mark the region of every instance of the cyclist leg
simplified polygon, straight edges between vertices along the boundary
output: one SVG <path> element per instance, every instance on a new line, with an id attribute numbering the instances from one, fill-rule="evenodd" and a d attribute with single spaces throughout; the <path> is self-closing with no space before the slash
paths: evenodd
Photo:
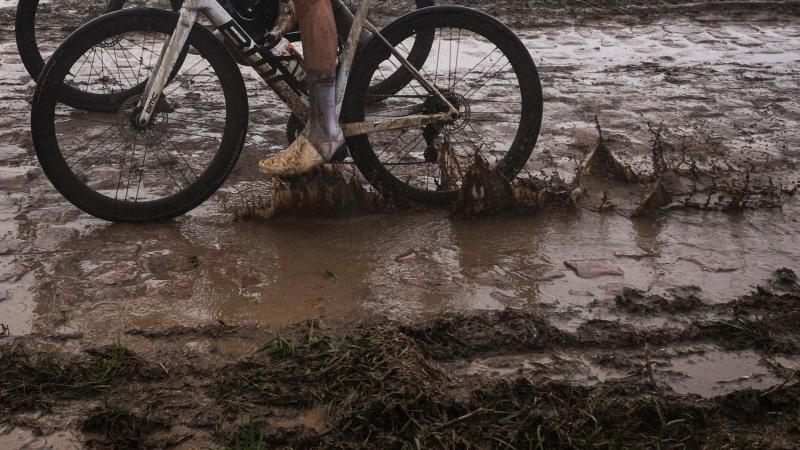
<path id="1" fill-rule="evenodd" d="M 345 142 L 336 114 L 336 98 L 337 32 L 330 0 L 295 0 L 296 7 L 301 30 L 309 91 L 309 117 L 305 128 L 299 137 L 285 151 L 261 161 L 259 168 L 265 174 L 286 176 L 300 174 L 331 160 L 336 152 Z"/>

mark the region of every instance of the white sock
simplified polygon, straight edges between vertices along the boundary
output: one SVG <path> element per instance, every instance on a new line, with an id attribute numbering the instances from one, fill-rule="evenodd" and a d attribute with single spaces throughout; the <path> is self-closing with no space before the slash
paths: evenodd
<path id="1" fill-rule="evenodd" d="M 336 75 L 335 71 L 326 72 L 309 70 L 307 77 L 310 97 L 309 119 L 303 133 L 319 152 L 324 159 L 329 161 L 343 141 L 342 134 L 336 113 Z"/>

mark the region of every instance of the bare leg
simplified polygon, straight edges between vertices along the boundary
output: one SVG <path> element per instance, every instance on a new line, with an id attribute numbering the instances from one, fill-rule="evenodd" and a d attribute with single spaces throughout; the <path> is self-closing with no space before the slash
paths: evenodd
<path id="1" fill-rule="evenodd" d="M 304 55 L 307 68 L 314 71 L 321 72 L 335 73 L 337 61 L 337 32 L 330 0 L 294 0 L 300 25 Z"/>
<path id="2" fill-rule="evenodd" d="M 303 49 L 308 78 L 309 96 L 309 120 L 300 137 L 283 152 L 262 161 L 259 166 L 263 173 L 275 175 L 296 175 L 329 161 L 345 141 L 336 114 L 336 97 L 337 33 L 330 0 L 295 0 L 302 35 Z"/>

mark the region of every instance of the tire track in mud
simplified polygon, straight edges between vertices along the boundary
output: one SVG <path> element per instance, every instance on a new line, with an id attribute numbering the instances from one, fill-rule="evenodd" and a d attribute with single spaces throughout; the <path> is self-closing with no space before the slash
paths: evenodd
<path id="1" fill-rule="evenodd" d="M 692 343 L 716 344 L 723 348 L 751 349 L 764 357 L 798 356 L 798 329 L 793 326 L 800 311 L 800 285 L 793 271 L 781 270 L 750 294 L 730 302 L 679 309 L 713 308 L 732 319 L 691 321 L 685 329 L 632 330 L 617 323 L 590 321 L 573 332 L 556 329 L 542 314 L 508 311 L 486 314 L 449 314 L 426 322 L 406 324 L 370 323 L 334 329 L 313 321 L 274 332 L 221 325 L 202 329 L 132 330 L 127 334 L 159 343 L 154 354 L 136 355 L 118 345 L 76 353 L 42 350 L 43 340 L 21 337 L 0 348 L 0 424 L 24 423 L 46 433 L 75 422 L 74 436 L 93 446 L 120 448 L 202 442 L 236 446 L 247 442 L 296 448 L 374 448 L 419 441 L 427 447 L 450 448 L 460 445 L 482 446 L 490 436 L 518 447 L 537 441 L 555 448 L 583 448 L 593 442 L 606 449 L 618 445 L 757 445 L 761 448 L 784 448 L 800 436 L 796 423 L 800 399 L 800 365 L 790 370 L 776 363 L 770 383 L 758 389 L 737 389 L 703 398 L 671 389 L 669 360 L 681 357 L 662 350 Z M 534 350 L 553 355 L 569 349 L 581 350 L 599 366 L 613 366 L 618 374 L 601 380 L 564 381 L 564 371 L 576 370 L 571 361 L 557 356 L 542 367 L 499 374 L 461 370 L 457 360 L 480 360 L 488 355 L 510 359 Z M 674 310 L 665 298 L 636 296 L 612 305 L 639 314 Z M 249 356 L 224 355 L 224 339 L 252 340 L 258 349 Z M 185 343 L 211 337 L 213 358 L 199 356 L 210 350 L 186 350 Z M 50 413 L 36 417 L 28 413 L 44 408 Z M 742 323 L 734 331 L 718 324 Z M 656 309 L 630 308 L 633 302 Z"/>

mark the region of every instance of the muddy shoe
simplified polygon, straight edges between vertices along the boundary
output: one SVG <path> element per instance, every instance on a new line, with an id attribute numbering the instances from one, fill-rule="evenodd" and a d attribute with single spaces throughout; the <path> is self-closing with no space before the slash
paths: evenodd
<path id="1" fill-rule="evenodd" d="M 305 136 L 301 134 L 287 149 L 276 155 L 263 159 L 259 164 L 259 170 L 264 174 L 276 176 L 290 176 L 299 175 L 307 172 L 325 163 L 326 161 Z"/>

